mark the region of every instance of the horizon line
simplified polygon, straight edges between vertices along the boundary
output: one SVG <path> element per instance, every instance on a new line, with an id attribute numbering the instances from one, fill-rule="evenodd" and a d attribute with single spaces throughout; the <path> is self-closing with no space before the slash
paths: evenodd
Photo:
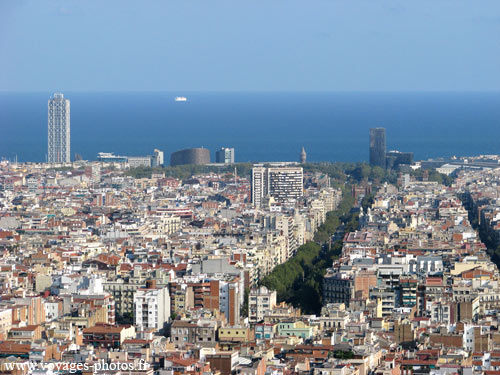
<path id="1" fill-rule="evenodd" d="M 13 93 L 17 94 L 57 92 L 82 93 L 177 93 L 175 94 L 184 93 L 500 93 L 500 89 L 495 89 L 479 90 L 475 89 L 467 90 L 450 90 L 442 89 L 420 90 L 347 90 L 331 90 L 327 89 L 311 90 L 290 90 L 256 89 L 230 89 L 226 90 L 210 89 L 169 89 L 135 90 L 131 89 L 123 90 L 116 89 L 96 90 L 75 90 L 71 89 L 67 90 L 8 90 L 0 89 L 0 94 L 4 94 Z"/>

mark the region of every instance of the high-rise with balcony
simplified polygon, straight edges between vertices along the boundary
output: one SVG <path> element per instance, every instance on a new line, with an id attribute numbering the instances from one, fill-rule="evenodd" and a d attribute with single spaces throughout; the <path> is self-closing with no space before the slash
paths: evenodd
<path id="1" fill-rule="evenodd" d="M 162 331 L 169 320 L 170 316 L 170 298 L 168 288 L 163 286 L 159 287 L 156 286 L 156 280 L 148 280 L 146 283 L 146 287 L 138 289 L 136 291 L 133 298 L 134 302 L 134 310 L 135 324 L 138 329 L 142 331 L 149 329 L 153 329 L 157 331 Z"/>
<path id="2" fill-rule="evenodd" d="M 251 187 L 252 203 L 257 207 L 261 206 L 265 197 L 269 196 L 274 198 L 276 202 L 281 203 L 298 200 L 303 194 L 303 167 L 271 167 L 255 166 L 251 172 Z"/>
<path id="3" fill-rule="evenodd" d="M 55 93 L 52 98 L 48 101 L 48 149 L 47 162 L 52 163 L 67 163 L 71 161 L 70 146 L 70 101 L 64 98 L 63 93 Z"/>
<path id="4" fill-rule="evenodd" d="M 263 200 L 266 196 L 267 192 L 267 169 L 264 167 L 254 167 L 251 171 L 251 191 L 252 203 L 257 207 L 261 207 Z"/>
<path id="5" fill-rule="evenodd" d="M 249 295 L 248 312 L 248 317 L 250 322 L 255 323 L 262 321 L 264 318 L 265 314 L 270 312 L 276 305 L 277 299 L 277 295 L 276 291 L 269 290 L 264 286 L 259 287 L 261 288 L 251 290 Z"/>
<path id="6" fill-rule="evenodd" d="M 370 145 L 369 149 L 370 165 L 373 166 L 378 166 L 385 169 L 386 163 L 386 132 L 385 128 L 370 128 Z"/>

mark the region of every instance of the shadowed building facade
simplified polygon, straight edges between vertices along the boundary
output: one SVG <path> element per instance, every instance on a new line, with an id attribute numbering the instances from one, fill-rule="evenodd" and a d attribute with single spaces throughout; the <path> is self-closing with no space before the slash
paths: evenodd
<path id="1" fill-rule="evenodd" d="M 200 165 L 210 164 L 210 150 L 203 148 L 193 148 L 191 149 L 186 149 L 175 152 L 171 154 L 171 166 L 191 164 Z"/>
<path id="2" fill-rule="evenodd" d="M 233 164 L 234 164 L 235 160 L 234 156 L 235 152 L 234 148 L 228 148 L 224 147 L 217 151 L 216 152 L 216 163 Z"/>
<path id="3" fill-rule="evenodd" d="M 370 131 L 369 161 L 371 166 L 378 166 L 382 168 L 386 168 L 386 132 L 385 128 L 371 128 Z"/>
<path id="4" fill-rule="evenodd" d="M 413 163 L 413 159 L 414 157 L 412 152 L 389 151 L 386 155 L 386 168 L 390 170 L 398 167 L 401 165 L 410 165 Z"/>

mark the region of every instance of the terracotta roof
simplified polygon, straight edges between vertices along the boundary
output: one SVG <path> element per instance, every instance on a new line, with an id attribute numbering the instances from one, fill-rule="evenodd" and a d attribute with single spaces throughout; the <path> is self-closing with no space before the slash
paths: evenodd
<path id="1" fill-rule="evenodd" d="M 27 325 L 29 326 L 21 327 L 17 327 L 11 328 L 11 331 L 32 331 L 36 330 L 39 326 L 40 325 Z"/>
<path id="2" fill-rule="evenodd" d="M 197 360 L 195 359 L 187 359 L 177 358 L 171 357 L 173 358 L 166 358 L 166 360 L 170 361 L 175 364 L 187 367 L 197 363 Z"/>
<path id="3" fill-rule="evenodd" d="M 0 342 L 0 353 L 13 353 L 11 354 L 18 353 L 29 353 L 31 349 L 31 344 L 20 344 L 12 342 Z"/>
<path id="4" fill-rule="evenodd" d="M 186 321 L 176 320 L 175 320 L 172 325 L 174 327 L 197 327 L 197 325 Z"/>
<path id="5" fill-rule="evenodd" d="M 83 329 L 83 333 L 111 333 L 120 333 L 126 327 L 122 326 L 114 326 L 96 325 L 96 326 L 85 328 Z"/>
<path id="6" fill-rule="evenodd" d="M 438 360 L 428 360 L 406 359 L 408 360 L 403 360 L 400 362 L 404 365 L 436 365 L 437 361 Z"/>

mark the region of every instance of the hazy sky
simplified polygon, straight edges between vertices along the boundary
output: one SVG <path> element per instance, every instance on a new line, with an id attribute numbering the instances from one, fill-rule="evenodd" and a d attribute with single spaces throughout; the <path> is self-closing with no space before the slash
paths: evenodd
<path id="1" fill-rule="evenodd" d="M 397 1 L 375 0 L 110 0 L 0 0 L 0 90 L 44 91 L 159 90 L 428 90 L 500 90 L 500 0 L 415 0 Z"/>

